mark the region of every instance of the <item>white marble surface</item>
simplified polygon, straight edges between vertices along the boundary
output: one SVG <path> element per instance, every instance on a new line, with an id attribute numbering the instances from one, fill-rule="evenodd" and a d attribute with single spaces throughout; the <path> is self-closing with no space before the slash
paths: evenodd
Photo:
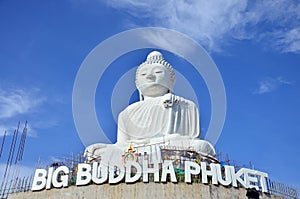
<path id="1" fill-rule="evenodd" d="M 148 145 L 167 142 L 170 146 L 189 147 L 197 151 L 214 156 L 215 152 L 214 148 L 209 142 L 199 139 L 200 133 L 200 129 L 199 112 L 197 106 L 191 101 L 183 98 L 172 93 L 175 82 L 175 75 L 172 66 L 165 60 L 160 52 L 154 51 L 147 56 L 147 60 L 139 66 L 136 73 L 136 85 L 140 94 L 140 101 L 130 105 L 119 114 L 118 123 L 118 135 L 116 144 L 110 145 L 98 143 L 87 147 L 85 152 L 88 162 L 101 157 L 102 160 L 109 161 L 113 159 L 119 160 L 120 156 L 130 144 L 134 146 Z"/>

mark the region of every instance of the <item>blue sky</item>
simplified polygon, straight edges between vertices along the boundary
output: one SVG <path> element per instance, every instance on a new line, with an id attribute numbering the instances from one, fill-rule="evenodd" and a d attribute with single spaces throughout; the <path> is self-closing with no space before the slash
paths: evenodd
<path id="1" fill-rule="evenodd" d="M 199 42 L 208 52 L 218 67 L 224 82 L 227 98 L 227 112 L 225 124 L 220 138 L 215 146 L 218 152 L 228 153 L 231 159 L 240 165 L 252 163 L 255 169 L 268 172 L 271 178 L 300 188 L 299 178 L 300 126 L 299 118 L 300 106 L 299 102 L 300 92 L 299 76 L 300 72 L 300 2 L 291 0 L 262 1 L 230 0 L 226 1 L 189 1 L 177 0 L 152 2 L 133 0 L 87 1 L 81 0 L 43 1 L 29 1 L 1 0 L 0 5 L 0 133 L 2 137 L 5 129 L 12 133 L 12 129 L 16 127 L 18 121 L 29 122 L 29 136 L 26 141 L 23 164 L 25 171 L 32 169 L 39 158 L 45 162 L 84 150 L 84 146 L 78 136 L 72 116 L 72 93 L 74 81 L 81 64 L 88 54 L 101 42 L 113 35 L 131 28 L 153 26 L 169 28 L 182 32 Z M 114 62 L 105 73 L 97 88 L 96 103 L 98 119 L 106 126 L 108 137 L 115 141 L 116 128 L 108 109 L 103 109 L 107 104 L 114 82 L 121 74 L 116 65 L 124 65 L 126 71 L 135 64 L 142 63 L 150 49 L 136 51 L 122 57 Z M 199 103 L 201 118 L 201 125 L 204 132 L 208 126 L 210 115 L 210 107 L 209 94 L 203 82 L 199 76 Z M 163 52 L 173 65 L 183 65 L 187 63 L 168 52 Z M 184 76 L 192 81 L 195 77 L 192 72 L 187 71 Z M 1 170 L 7 159 L 0 157 Z M 106 120 L 102 113 L 108 114 Z M 9 146 L 5 145 L 7 151 Z"/>

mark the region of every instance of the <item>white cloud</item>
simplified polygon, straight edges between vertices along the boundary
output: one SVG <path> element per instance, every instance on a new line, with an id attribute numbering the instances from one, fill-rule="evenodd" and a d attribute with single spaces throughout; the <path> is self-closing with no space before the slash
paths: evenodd
<path id="1" fill-rule="evenodd" d="M 245 16 L 246 16 L 244 22 L 250 24 L 248 27 L 254 27 L 256 29 L 250 32 L 254 32 L 254 36 L 258 38 L 259 41 L 265 41 L 265 44 L 275 48 L 281 52 L 286 53 L 290 52 L 295 53 L 300 53 L 300 2 L 292 0 L 279 0 L 275 1 L 271 0 L 266 0 L 264 1 L 256 1 L 253 6 L 251 6 Z M 244 26 L 246 29 L 248 28 Z"/>
<path id="2" fill-rule="evenodd" d="M 276 39 L 276 41 L 274 44 L 275 48 L 283 52 L 292 52 L 299 53 L 300 55 L 300 27 L 297 28 L 285 31 L 280 31 L 276 32 L 273 34 Z"/>
<path id="3" fill-rule="evenodd" d="M 21 89 L 8 90 L 4 90 L 0 89 L 0 119 L 8 119 L 21 114 L 25 114 L 28 113 L 32 111 L 42 103 L 45 99 L 46 98 L 40 97 L 38 96 L 36 90 L 32 90 L 28 91 Z"/>
<path id="4" fill-rule="evenodd" d="M 27 136 L 32 137 L 37 137 L 37 131 L 34 127 L 33 128 L 31 124 L 28 124 L 27 127 Z"/>
<path id="5" fill-rule="evenodd" d="M 274 78 L 268 77 L 263 80 L 259 82 L 259 87 L 252 93 L 255 94 L 263 94 L 275 91 L 278 88 L 283 85 L 289 85 L 292 83 L 288 81 L 281 77 Z"/>
<path id="6" fill-rule="evenodd" d="M 133 16 L 141 19 L 137 25 L 143 26 L 148 25 L 161 26 L 177 30 L 192 36 L 198 40 L 209 50 L 218 51 L 232 39 L 252 39 L 261 43 L 263 40 L 268 46 L 271 42 L 272 46 L 282 52 L 288 52 L 299 53 L 300 46 L 299 42 L 300 16 L 300 2 L 295 0 L 266 0 L 262 1 L 238 0 L 230 0 L 224 1 L 212 0 L 208 1 L 204 0 L 170 0 L 166 1 L 160 0 L 149 1 L 143 0 L 106 0 L 107 4 L 117 9 L 121 9 L 127 12 Z"/>
<path id="7" fill-rule="evenodd" d="M 7 131 L 7 135 L 12 135 L 18 124 L 17 121 L 20 121 L 20 115 L 22 119 L 25 116 L 27 120 L 31 113 L 36 113 L 38 109 L 45 101 L 45 97 L 39 95 L 39 89 L 34 89 L 28 90 L 17 88 L 19 89 L 4 89 L 6 90 L 0 88 L 0 136 L 3 136 L 5 131 Z M 29 122 L 27 129 L 27 135 L 31 137 L 36 137 L 37 133 L 38 126 L 35 126 Z M 26 121 L 21 121 L 20 128 L 20 132 L 22 132 L 24 127 L 24 123 L 22 123 Z"/>
<path id="8" fill-rule="evenodd" d="M 11 126 L 0 125 L 0 137 L 3 136 L 4 136 L 6 130 L 6 135 L 10 135 L 13 134 L 14 130 L 15 130 L 16 126 L 15 127 Z"/>
<path id="9" fill-rule="evenodd" d="M 3 136 L 4 136 L 6 130 L 6 136 L 11 135 L 13 135 L 14 132 L 17 128 L 18 123 L 17 125 L 17 123 L 14 125 L 11 124 L 7 125 L 0 124 L 0 137 Z M 27 136 L 30 137 L 36 137 L 37 135 L 37 128 L 33 127 L 32 126 L 31 124 L 27 124 Z M 23 132 L 25 125 L 25 123 L 20 123 L 19 131 L 19 135 L 20 137 L 22 132 Z"/>

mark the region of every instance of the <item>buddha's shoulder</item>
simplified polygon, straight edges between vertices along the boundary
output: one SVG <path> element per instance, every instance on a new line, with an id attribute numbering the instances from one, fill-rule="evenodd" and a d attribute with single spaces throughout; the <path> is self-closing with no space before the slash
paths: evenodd
<path id="1" fill-rule="evenodd" d="M 144 104 L 143 101 L 140 101 L 133 103 L 126 107 L 120 114 L 125 114 L 132 111 L 133 110 L 134 110 L 139 107 L 143 105 Z"/>

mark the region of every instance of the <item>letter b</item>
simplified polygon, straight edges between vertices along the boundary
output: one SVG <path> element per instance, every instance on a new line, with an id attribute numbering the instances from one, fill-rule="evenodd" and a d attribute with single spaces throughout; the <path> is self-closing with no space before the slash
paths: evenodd
<path id="1" fill-rule="evenodd" d="M 36 169 L 33 182 L 31 190 L 34 191 L 40 190 L 44 188 L 45 188 L 46 184 L 46 179 L 47 171 L 44 169 Z"/>

